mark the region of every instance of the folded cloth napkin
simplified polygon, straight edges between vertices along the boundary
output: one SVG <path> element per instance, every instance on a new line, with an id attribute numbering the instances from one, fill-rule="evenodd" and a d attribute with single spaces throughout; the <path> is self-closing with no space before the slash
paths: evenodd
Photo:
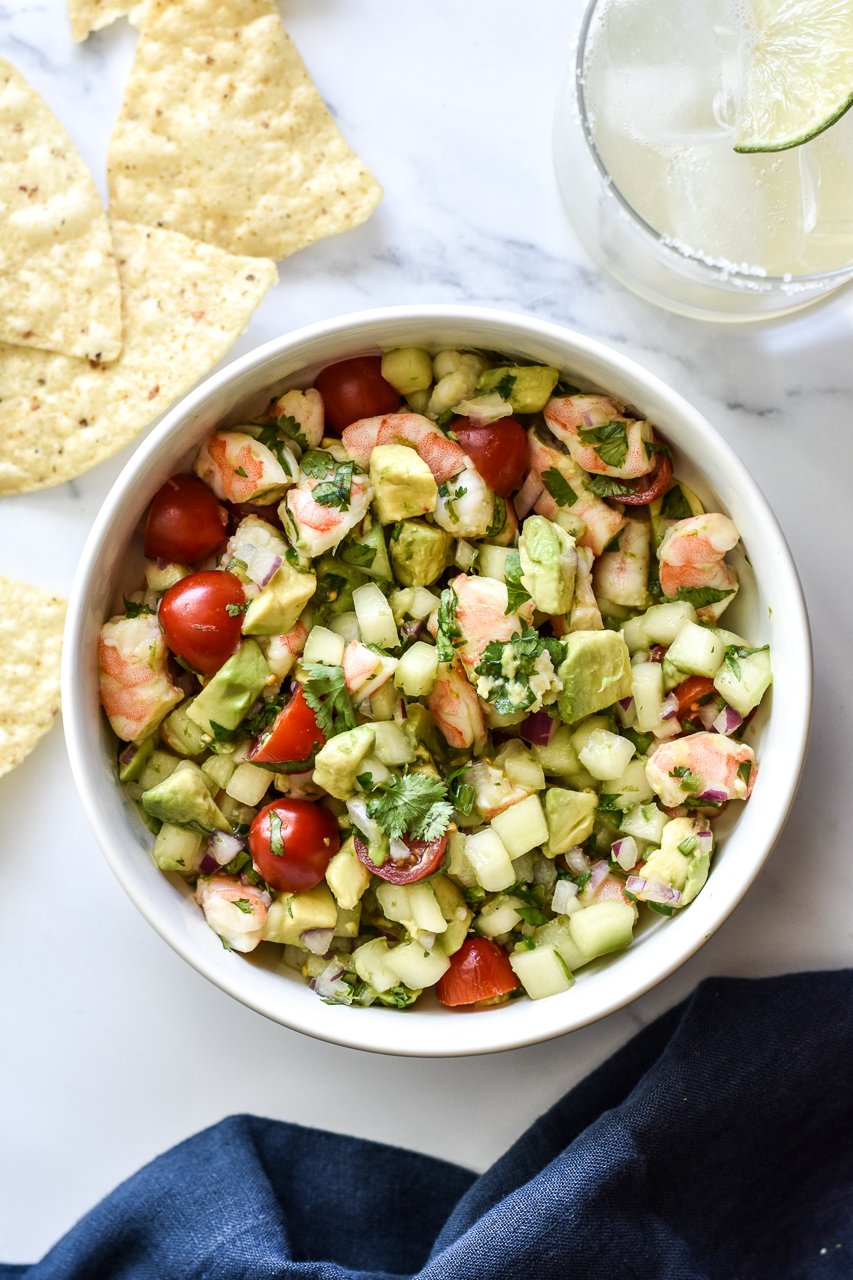
<path id="1" fill-rule="evenodd" d="M 0 1267 L 0 1276 L 34 1280 L 381 1280 L 599 1280 L 849 1280 L 853 1275 L 853 973 L 841 971 L 756 980 L 709 980 L 690 999 L 652 1024 L 538 1120 L 501 1160 L 480 1177 L 457 1166 L 394 1148 L 247 1115 L 228 1118 L 155 1159 L 92 1210 L 39 1264 Z"/>

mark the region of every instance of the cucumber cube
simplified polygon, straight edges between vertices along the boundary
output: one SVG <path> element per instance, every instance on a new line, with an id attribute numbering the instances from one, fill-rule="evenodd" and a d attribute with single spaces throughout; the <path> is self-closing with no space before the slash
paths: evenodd
<path id="1" fill-rule="evenodd" d="M 556 950 L 571 972 L 585 964 L 585 957 L 571 936 L 569 915 L 560 915 L 535 929 L 533 935 L 533 940 L 537 947 L 541 945 L 550 946 Z"/>
<path id="2" fill-rule="evenodd" d="M 697 616 L 694 608 L 688 601 L 676 601 L 652 606 L 639 620 L 647 639 L 647 643 L 670 645 L 675 639 L 678 632 L 683 624 L 688 621 L 695 623 Z"/>
<path id="3" fill-rule="evenodd" d="M 488 827 L 465 838 L 464 855 L 471 867 L 478 883 L 488 892 L 500 892 L 515 883 L 516 877 L 510 856 L 499 835 L 493 827 Z"/>
<path id="4" fill-rule="evenodd" d="M 387 964 L 389 950 L 387 938 L 375 938 L 358 947 L 352 954 L 355 971 L 359 978 L 381 993 L 397 985 L 398 981 L 397 975 Z"/>
<path id="5" fill-rule="evenodd" d="M 536 847 L 545 844 L 548 839 L 548 825 L 542 805 L 537 795 L 531 795 L 494 817 L 491 824 L 492 831 L 496 833 L 510 858 L 516 858 Z"/>
<path id="6" fill-rule="evenodd" d="M 201 769 L 208 777 L 212 779 L 218 789 L 224 789 L 227 785 L 236 768 L 235 762 L 230 754 L 211 756 L 201 764 Z"/>
<path id="7" fill-rule="evenodd" d="M 329 624 L 329 628 L 343 639 L 345 645 L 351 641 L 360 639 L 360 633 L 357 616 L 354 611 L 348 611 L 332 617 Z"/>
<path id="8" fill-rule="evenodd" d="M 413 989 L 422 989 L 436 984 L 451 965 L 449 958 L 439 950 L 429 951 L 415 941 L 399 945 L 390 950 L 385 961 L 387 968 L 397 976 L 398 980 Z"/>
<path id="9" fill-rule="evenodd" d="M 499 895 L 485 906 L 474 920 L 474 928 L 484 937 L 493 938 L 511 931 L 522 919 L 516 908 L 523 905 L 521 900 L 511 896 Z"/>
<path id="10" fill-rule="evenodd" d="M 667 815 L 653 803 L 636 804 L 624 813 L 620 828 L 622 832 L 635 838 L 647 841 L 651 844 L 659 846 L 663 830 L 668 821 Z"/>
<path id="11" fill-rule="evenodd" d="M 415 698 L 430 695 L 436 679 L 438 670 L 438 656 L 436 647 L 423 641 L 417 641 L 401 655 L 394 677 L 394 684 L 408 697 Z"/>
<path id="12" fill-rule="evenodd" d="M 742 716 L 746 716 L 760 701 L 772 681 L 772 670 L 769 650 L 764 649 L 743 657 L 735 655 L 734 663 L 726 662 L 718 672 L 714 680 L 715 687 L 724 700 Z"/>
<path id="13" fill-rule="evenodd" d="M 400 641 L 390 604 L 376 583 L 365 583 L 353 591 L 353 601 L 362 641 L 367 645 L 373 644 L 386 649 L 399 647 Z"/>
<path id="14" fill-rule="evenodd" d="M 653 798 L 654 792 L 646 777 L 644 759 L 633 759 L 620 778 L 606 784 L 606 794 L 613 797 L 610 807 L 620 810 L 630 809 L 639 804 L 644 804 Z"/>
<path id="15" fill-rule="evenodd" d="M 631 904 L 614 901 L 604 901 L 589 906 L 569 917 L 569 926 L 572 939 L 587 961 L 628 946 L 632 939 L 635 919 L 635 910 Z"/>
<path id="16" fill-rule="evenodd" d="M 654 662 L 640 662 L 632 665 L 632 685 L 637 729 L 643 733 L 652 731 L 659 726 L 664 692 L 662 664 Z"/>
<path id="17" fill-rule="evenodd" d="M 635 747 L 629 740 L 606 730 L 596 730 L 589 738 L 585 746 L 579 753 L 580 761 L 596 779 L 603 781 L 613 780 L 620 777 L 624 772 L 635 753 Z"/>
<path id="18" fill-rule="evenodd" d="M 514 548 L 482 543 L 480 547 L 480 557 L 478 563 L 478 569 L 481 576 L 492 578 L 502 582 L 506 580 L 505 574 L 507 558 L 513 553 Z"/>
<path id="19" fill-rule="evenodd" d="M 450 833 L 448 844 L 448 872 L 456 881 L 469 888 L 477 884 L 476 874 L 466 852 L 467 837 L 462 833 L 457 831 Z"/>
<path id="20" fill-rule="evenodd" d="M 164 821 L 156 837 L 153 848 L 154 859 L 160 871 L 187 874 L 197 871 L 202 858 L 202 834 Z"/>
<path id="21" fill-rule="evenodd" d="M 313 626 L 307 638 L 301 659 L 303 663 L 323 663 L 333 666 L 340 666 L 343 658 L 344 646 L 343 637 L 335 631 L 323 626 Z"/>
<path id="22" fill-rule="evenodd" d="M 394 767 L 412 763 L 415 759 L 415 752 L 408 734 L 401 724 L 389 721 L 372 725 L 375 737 L 373 752 L 380 762 L 389 767 Z"/>
<path id="23" fill-rule="evenodd" d="M 683 672 L 713 678 L 721 667 L 725 652 L 725 646 L 712 629 L 701 626 L 691 621 L 686 621 L 682 625 L 667 652 L 667 661 Z"/>
<path id="24" fill-rule="evenodd" d="M 227 794 L 240 803 L 251 806 L 258 805 L 273 781 L 273 772 L 248 762 L 238 764 L 225 788 Z"/>
<path id="25" fill-rule="evenodd" d="M 553 946 L 543 945 L 533 949 L 513 952 L 509 958 L 512 967 L 529 997 L 534 1000 L 548 997 L 569 990 L 573 983 L 573 979 L 561 957 Z"/>

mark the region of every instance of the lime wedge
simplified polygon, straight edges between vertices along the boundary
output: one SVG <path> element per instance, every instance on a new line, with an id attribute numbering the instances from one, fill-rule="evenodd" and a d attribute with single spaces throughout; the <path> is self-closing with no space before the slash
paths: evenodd
<path id="1" fill-rule="evenodd" d="M 840 118 L 853 103 L 853 5 L 850 0 L 752 0 L 756 34 L 748 58 L 735 128 L 734 149 L 739 152 L 772 152 L 797 146 L 816 136 Z"/>

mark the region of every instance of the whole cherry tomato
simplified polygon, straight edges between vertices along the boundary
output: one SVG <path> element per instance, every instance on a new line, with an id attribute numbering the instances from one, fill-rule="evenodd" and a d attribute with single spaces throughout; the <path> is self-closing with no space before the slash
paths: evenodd
<path id="1" fill-rule="evenodd" d="M 451 430 L 489 487 L 502 497 L 509 497 L 520 485 L 527 466 L 528 454 L 528 442 L 526 433 L 520 423 L 513 417 L 507 417 L 490 424 L 479 425 L 466 418 L 454 419 L 450 425 Z"/>
<path id="2" fill-rule="evenodd" d="M 169 649 L 196 670 L 207 675 L 213 675 L 234 651 L 240 641 L 245 597 L 242 584 L 235 575 L 220 569 L 191 574 L 176 583 L 166 591 L 160 604 L 159 617 Z"/>
<path id="3" fill-rule="evenodd" d="M 619 494 L 615 499 L 627 505 L 644 505 L 652 502 L 663 495 L 669 483 L 672 473 L 672 462 L 668 453 L 661 451 L 656 454 L 655 464 L 650 472 L 633 482 L 636 487 L 628 494 Z"/>
<path id="4" fill-rule="evenodd" d="M 510 964 L 506 952 L 495 942 L 487 938 L 467 938 L 459 950 L 450 957 L 450 966 L 438 982 L 436 989 L 439 1000 L 446 1006 L 470 1005 L 485 1000 L 492 1000 L 516 989 L 520 983 Z"/>
<path id="5" fill-rule="evenodd" d="M 301 686 L 288 704 L 280 712 L 271 726 L 258 740 L 249 753 L 249 760 L 258 763 L 287 763 L 306 760 L 326 740 L 316 721 L 315 714 L 306 701 Z"/>
<path id="6" fill-rule="evenodd" d="M 700 707 L 716 696 L 716 691 L 713 681 L 707 677 L 697 676 L 690 676 L 675 687 L 672 691 L 678 700 L 678 719 L 689 719 L 695 717 Z"/>
<path id="7" fill-rule="evenodd" d="M 395 412 L 401 405 L 401 396 L 381 375 L 381 356 L 361 356 L 338 362 L 323 369 L 317 376 L 314 384 L 324 400 L 325 425 L 340 433 L 346 427 L 359 419 Z"/>
<path id="8" fill-rule="evenodd" d="M 334 815 L 321 804 L 301 799 L 280 798 L 265 806 L 254 818 L 249 831 L 249 849 L 258 872 L 271 887 L 281 892 L 305 892 L 320 883 L 332 858 L 340 847 L 339 827 Z"/>
<path id="9" fill-rule="evenodd" d="M 189 474 L 178 474 L 168 479 L 155 495 L 149 506 L 144 529 L 144 550 L 147 557 L 188 564 L 192 564 L 213 554 L 223 543 L 227 535 L 227 512 L 209 488 L 196 476 Z"/>
<path id="10" fill-rule="evenodd" d="M 368 847 L 357 835 L 354 839 L 354 845 L 357 856 L 366 867 L 379 878 L 394 884 L 408 884 L 425 878 L 439 869 L 443 861 L 447 843 L 446 835 L 429 842 L 408 837 L 404 841 L 410 851 L 410 857 L 399 861 L 389 857 L 382 865 L 376 865 L 370 857 Z"/>

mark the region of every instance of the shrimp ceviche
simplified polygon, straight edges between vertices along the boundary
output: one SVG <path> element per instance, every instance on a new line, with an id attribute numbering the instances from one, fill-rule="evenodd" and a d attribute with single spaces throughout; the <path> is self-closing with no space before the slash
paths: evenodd
<path id="1" fill-rule="evenodd" d="M 713 820 L 728 804 L 747 800 L 758 777 L 754 751 L 738 735 L 771 683 L 770 652 L 720 624 L 740 585 L 727 556 L 740 541 L 727 515 L 710 511 L 674 476 L 671 452 L 650 421 L 606 394 L 580 392 L 554 368 L 473 351 L 401 348 L 330 364 L 307 385 L 279 393 L 255 420 L 212 431 L 187 472 L 172 476 L 154 496 L 144 520 L 145 580 L 100 630 L 100 699 L 119 744 L 118 775 L 152 831 L 156 865 L 192 884 L 198 908 L 227 949 L 246 953 L 270 943 L 326 1002 L 405 1009 L 431 987 L 445 1006 L 477 1007 L 565 993 L 579 968 L 628 945 L 643 915 L 680 913 L 705 886 L 714 849 Z"/>

